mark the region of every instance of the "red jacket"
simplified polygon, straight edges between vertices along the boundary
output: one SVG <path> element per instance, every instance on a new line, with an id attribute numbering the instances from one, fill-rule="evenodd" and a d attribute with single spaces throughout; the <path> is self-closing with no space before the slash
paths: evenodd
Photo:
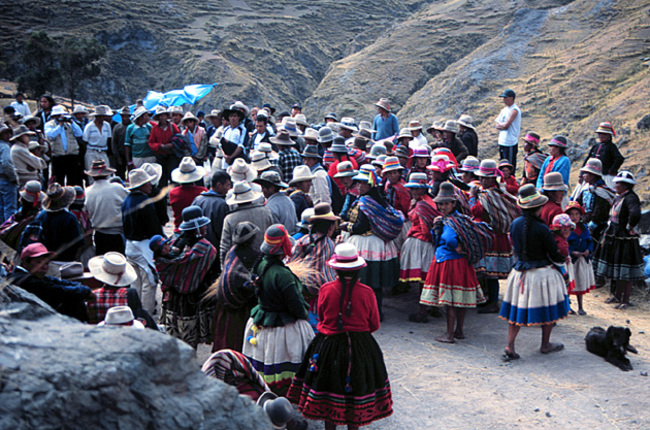
<path id="1" fill-rule="evenodd" d="M 519 185 L 516 179 L 512 174 L 508 179 L 505 180 L 506 190 L 507 192 L 516 197 L 518 194 Z"/>
<path id="2" fill-rule="evenodd" d="M 545 224 L 550 228 L 554 217 L 559 214 L 563 213 L 561 206 L 549 199 L 549 201 L 543 205 L 540 213 L 540 217 Z"/>
<path id="3" fill-rule="evenodd" d="M 352 289 L 350 314 L 348 317 L 345 310 L 347 306 L 349 292 L 346 291 L 343 302 L 343 332 L 375 332 L 380 326 L 379 312 L 374 292 L 370 287 L 358 281 Z M 318 297 L 318 308 L 319 322 L 317 326 L 317 330 L 324 335 L 332 335 L 342 332 L 337 329 L 337 324 L 340 308 L 340 299 L 342 291 L 342 285 L 340 280 L 336 279 L 321 286 Z"/>
<path id="4" fill-rule="evenodd" d="M 182 210 L 191 205 L 195 198 L 204 192 L 208 191 L 205 187 L 193 185 L 181 185 L 170 190 L 169 195 L 169 199 L 170 205 L 173 211 L 175 230 L 179 227 L 182 222 Z"/>
<path id="5" fill-rule="evenodd" d="M 407 217 L 411 206 L 411 198 L 407 188 L 405 186 L 404 188 L 405 182 L 402 178 L 396 184 L 392 184 L 388 181 L 386 181 L 385 190 L 389 203 L 397 210 L 401 211 L 405 218 Z M 390 192 L 394 189 L 394 194 Z"/>
<path id="6" fill-rule="evenodd" d="M 173 153 L 171 149 L 166 151 L 162 149 L 162 145 L 170 142 L 172 137 L 176 134 L 180 133 L 178 128 L 173 122 L 169 122 L 167 127 L 164 131 L 157 123 L 152 123 L 153 126 L 149 138 L 149 145 L 152 150 L 157 154 L 168 154 Z"/>

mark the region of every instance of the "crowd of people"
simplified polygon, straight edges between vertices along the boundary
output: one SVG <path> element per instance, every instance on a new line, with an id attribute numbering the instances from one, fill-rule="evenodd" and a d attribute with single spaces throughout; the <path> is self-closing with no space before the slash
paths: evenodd
<path id="1" fill-rule="evenodd" d="M 531 130 L 523 135 L 523 168 L 517 177 L 517 155 L 523 118 L 513 89 L 500 94 L 505 106 L 495 120 L 500 160 L 478 159 L 479 140 L 470 115 L 436 121 L 424 131 L 419 119 L 410 119 L 404 128 L 384 97 L 376 103 L 377 114 L 371 122 L 327 113 L 318 124 L 309 124 L 299 104 L 279 114 L 269 104 L 251 108 L 239 101 L 220 111 L 188 113 L 180 107 L 159 106 L 151 111 L 140 105 L 115 111 L 101 104 L 90 113 L 79 105 L 70 113 L 47 94 L 39 99 L 40 110 L 32 114 L 20 94 L 6 112 L 0 129 L 0 237 L 16 254 L 3 256 L 3 276 L 40 297 L 59 312 L 92 324 L 135 325 L 162 330 L 196 348 L 199 343 L 212 343 L 214 353 L 227 349 L 243 354 L 270 389 L 293 400 L 307 418 L 324 420 L 327 429 L 346 424 L 350 430 L 392 414 L 390 385 L 379 346 L 371 335 L 384 319 L 383 296 L 418 289 L 420 298 L 408 320 L 422 324 L 445 309 L 447 330 L 435 340 L 450 344 L 465 338 L 464 321 L 468 309 L 479 307 L 478 313 L 496 313 L 510 323 L 503 360 L 519 359 L 514 343 L 521 326 L 542 326 L 541 353 L 561 351 L 562 343 L 549 341 L 555 323 L 569 314 L 585 315 L 583 295 L 609 281 L 612 294 L 608 301 L 620 309 L 629 308 L 632 283 L 645 277 L 636 227 L 641 217 L 633 173 L 620 169 L 624 160 L 613 140 L 616 135 L 612 124 L 603 121 L 595 131 L 597 140 L 580 170 L 580 179 L 570 193 L 571 160 L 565 155 L 570 141 L 561 134 L 548 139 L 546 155 L 540 135 Z M 500 303 L 499 280 L 508 280 Z M 569 296 L 576 296 L 577 312 L 571 307 Z"/>

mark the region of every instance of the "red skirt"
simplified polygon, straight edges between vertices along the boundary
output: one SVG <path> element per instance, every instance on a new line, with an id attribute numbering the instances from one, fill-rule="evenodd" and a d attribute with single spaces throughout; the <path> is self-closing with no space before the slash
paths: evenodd
<path id="1" fill-rule="evenodd" d="M 429 306 L 433 306 L 476 307 L 477 303 L 481 303 L 485 302 L 482 290 L 479 285 L 474 269 L 465 257 L 450 260 L 447 260 L 441 263 L 436 263 L 435 257 L 430 266 L 421 295 L 420 303 Z"/>

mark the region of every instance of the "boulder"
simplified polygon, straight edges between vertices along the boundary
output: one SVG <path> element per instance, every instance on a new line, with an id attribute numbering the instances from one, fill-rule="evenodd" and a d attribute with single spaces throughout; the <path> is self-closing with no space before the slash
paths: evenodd
<path id="1" fill-rule="evenodd" d="M 637 129 L 642 130 L 646 130 L 650 129 L 650 114 L 646 114 L 641 120 L 637 122 Z"/>
<path id="2" fill-rule="evenodd" d="M 249 399 L 239 395 L 236 389 L 202 373 L 192 348 L 172 337 L 152 330 L 140 330 L 129 327 L 95 327 L 60 315 L 34 296 L 15 286 L 7 285 L 3 290 L 0 285 L 0 428 L 43 429 L 77 428 L 98 429 L 268 429 L 272 426 L 265 413 Z"/>

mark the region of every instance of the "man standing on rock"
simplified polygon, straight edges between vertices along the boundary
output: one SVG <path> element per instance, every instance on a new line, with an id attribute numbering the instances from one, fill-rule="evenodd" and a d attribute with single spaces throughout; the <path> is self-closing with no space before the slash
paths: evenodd
<path id="1" fill-rule="evenodd" d="M 518 139 L 521 128 L 521 118 L 522 114 L 520 109 L 515 103 L 516 93 L 511 89 L 506 89 L 500 96 L 503 100 L 505 106 L 496 118 L 496 127 L 499 131 L 498 142 L 500 159 L 507 159 L 512 165 L 515 171 L 516 167 L 518 144 Z"/>
<path id="2" fill-rule="evenodd" d="M 399 123 L 397 117 L 391 113 L 390 101 L 386 98 L 381 98 L 375 105 L 377 108 L 378 113 L 374 119 L 373 124 L 373 129 L 377 131 L 373 134 L 372 139 L 376 141 L 390 137 L 399 134 Z"/>

